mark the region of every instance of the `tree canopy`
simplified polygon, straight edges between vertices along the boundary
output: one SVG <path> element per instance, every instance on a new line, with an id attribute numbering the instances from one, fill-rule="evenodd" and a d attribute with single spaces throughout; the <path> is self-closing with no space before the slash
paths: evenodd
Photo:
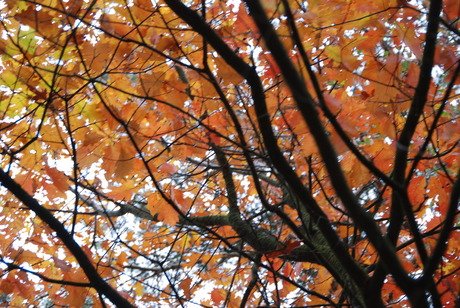
<path id="1" fill-rule="evenodd" d="M 0 305 L 15 307 L 177 307 L 376 307 L 395 306 L 436 307 L 460 305 L 459 166 L 460 157 L 459 0 L 378 0 L 242 0 L 110 0 L 5 0 L 0 2 L 0 99 L 1 193 L 0 216 Z"/>

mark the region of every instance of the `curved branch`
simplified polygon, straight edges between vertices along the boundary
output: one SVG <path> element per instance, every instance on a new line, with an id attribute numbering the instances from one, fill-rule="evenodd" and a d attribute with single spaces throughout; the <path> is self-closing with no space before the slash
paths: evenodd
<path id="1" fill-rule="evenodd" d="M 226 187 L 229 206 L 228 222 L 241 238 L 257 251 L 261 253 L 267 253 L 275 251 L 283 247 L 283 245 L 271 233 L 266 230 L 254 227 L 247 221 L 243 220 L 238 205 L 238 200 L 235 185 L 234 185 L 232 172 L 229 164 L 222 149 L 217 146 L 212 144 L 212 147 L 215 153 L 217 159 L 221 167 Z"/>
<path id="2" fill-rule="evenodd" d="M 250 295 L 251 295 L 252 291 L 256 285 L 259 278 L 258 273 L 259 265 L 260 267 L 261 256 L 259 253 L 255 258 L 251 271 L 251 279 L 248 284 L 245 291 L 242 299 L 240 305 L 241 308 L 245 307 Z"/>
<path id="3" fill-rule="evenodd" d="M 159 215 L 151 215 L 150 213 L 143 209 L 135 206 L 129 202 L 125 203 L 119 202 L 111 199 L 94 189 L 89 189 L 99 196 L 113 203 L 121 209 L 115 210 L 108 210 L 103 207 L 99 205 L 88 197 L 84 197 L 80 194 L 76 194 L 74 188 L 69 189 L 85 204 L 93 208 L 95 212 L 99 215 L 107 217 L 117 217 L 122 216 L 128 213 L 140 218 L 149 220 L 154 221 L 158 221 L 157 216 Z M 77 185 L 87 188 L 87 186 L 77 183 Z"/>

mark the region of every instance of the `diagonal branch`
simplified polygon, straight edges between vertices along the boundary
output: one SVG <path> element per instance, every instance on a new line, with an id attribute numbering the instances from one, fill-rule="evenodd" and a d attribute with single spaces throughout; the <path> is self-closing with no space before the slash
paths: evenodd
<path id="1" fill-rule="evenodd" d="M 356 199 L 348 184 L 341 167 L 337 159 L 337 154 L 328 137 L 319 117 L 314 100 L 311 96 L 285 50 L 281 41 L 272 25 L 268 19 L 259 1 L 245 1 L 265 41 L 284 77 L 290 89 L 299 109 L 313 136 L 330 175 L 330 180 L 337 194 L 358 226 L 365 231 L 373 245 L 379 253 L 387 267 L 401 286 L 410 285 L 412 280 L 410 279 L 399 261 L 395 252 L 395 247 L 382 234 L 370 215 L 356 202 Z"/>
<path id="2" fill-rule="evenodd" d="M 0 168 L 0 183 L 21 201 L 23 204 L 29 208 L 54 231 L 64 244 L 75 257 L 77 261 L 85 273 L 94 288 L 101 294 L 105 296 L 114 304 L 119 307 L 134 307 L 128 300 L 123 297 L 101 277 L 84 251 L 65 228 L 63 224 L 52 215 L 46 208 L 41 205 L 6 173 Z"/>
<path id="3" fill-rule="evenodd" d="M 428 17 L 428 23 L 422 60 L 419 78 L 414 97 L 412 101 L 406 121 L 399 138 L 397 142 L 393 178 L 400 185 L 407 187 L 409 178 L 406 178 L 406 169 L 410 144 L 427 100 L 428 92 L 430 88 L 431 78 L 431 74 L 433 66 L 440 15 L 442 7 L 442 1 L 431 1 Z M 411 205 L 406 202 L 406 198 L 407 190 L 402 192 L 394 191 L 393 196 L 393 203 L 390 216 L 390 226 L 388 232 L 391 241 L 395 243 L 403 218 L 403 214 L 407 217 L 411 231 L 416 241 L 416 246 L 422 260 L 426 262 L 427 253 L 420 236 L 412 211 Z"/>
<path id="4" fill-rule="evenodd" d="M 324 114 L 330 122 L 341 139 L 355 156 L 370 172 L 395 189 L 401 189 L 393 180 L 374 165 L 370 160 L 365 157 L 353 143 L 337 120 L 335 116 L 327 105 L 322 91 L 317 78 L 311 67 L 311 62 L 303 45 L 299 33 L 295 24 L 295 20 L 290 8 L 288 0 L 282 0 L 290 29 L 292 33 L 292 37 L 296 46 L 299 50 L 301 58 L 304 63 L 318 99 L 321 108 Z"/>

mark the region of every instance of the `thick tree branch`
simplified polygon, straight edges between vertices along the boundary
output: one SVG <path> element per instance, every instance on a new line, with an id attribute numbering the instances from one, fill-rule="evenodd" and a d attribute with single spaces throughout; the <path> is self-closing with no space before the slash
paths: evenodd
<path id="1" fill-rule="evenodd" d="M 419 78 L 413 100 L 403 129 L 397 142 L 393 178 L 399 185 L 403 185 L 407 188 L 408 183 L 406 180 L 407 160 L 411 141 L 426 103 L 431 80 L 431 73 L 433 68 L 437 34 L 439 26 L 439 18 L 442 7 L 442 0 L 430 1 L 430 8 L 428 16 L 428 23 L 425 44 Z M 401 224 L 403 219 L 403 215 L 406 215 L 412 232 L 416 240 L 416 246 L 422 260 L 426 262 L 427 253 L 422 241 L 421 242 L 419 231 L 413 215 L 411 205 L 405 201 L 409 198 L 405 197 L 407 193 L 406 189 L 402 192 L 398 191 L 393 191 L 393 203 L 390 216 L 390 225 L 388 232 L 391 241 L 394 243 L 399 233 Z"/>
<path id="2" fill-rule="evenodd" d="M 230 223 L 227 215 L 208 215 L 206 216 L 188 216 L 185 218 L 181 217 L 179 221 L 181 225 L 194 225 L 200 227 L 200 226 L 211 227 L 217 227 L 228 226 L 232 225 Z"/>
<path id="3" fill-rule="evenodd" d="M 322 232 L 329 246 L 333 248 L 343 266 L 351 275 L 357 284 L 362 284 L 366 281 L 367 276 L 351 257 L 344 245 L 330 225 L 327 217 L 318 205 L 286 160 L 279 148 L 271 126 L 270 117 L 267 109 L 263 87 L 255 69 L 250 66 L 235 54 L 235 53 L 207 24 L 196 12 L 190 9 L 178 0 L 165 0 L 171 9 L 205 38 L 232 68 L 239 74 L 246 79 L 251 88 L 251 96 L 253 100 L 258 118 L 258 123 L 263 136 L 265 145 L 273 164 L 286 182 L 291 186 L 294 193 L 308 205 L 308 212 L 312 216 L 311 221 L 318 225 L 318 229 Z"/>
<path id="4" fill-rule="evenodd" d="M 408 286 L 412 284 L 410 279 L 398 259 L 393 245 L 382 234 L 370 215 L 357 203 L 353 194 L 346 180 L 341 167 L 337 159 L 337 155 L 328 137 L 319 117 L 318 112 L 315 106 L 315 102 L 308 91 L 293 64 L 290 60 L 275 30 L 268 19 L 263 9 L 258 1 L 245 1 L 268 47 L 276 61 L 294 97 L 300 112 L 307 123 L 311 133 L 315 140 L 329 174 L 332 185 L 349 213 L 353 218 L 356 223 L 368 236 L 371 242 L 379 253 L 388 270 L 392 273 L 398 283 L 404 286 Z"/>
<path id="5" fill-rule="evenodd" d="M 42 206 L 6 173 L 0 168 L 0 180 L 1 184 L 20 200 L 23 204 L 29 208 L 44 222 L 54 231 L 64 244 L 75 257 L 77 261 L 85 273 L 93 287 L 101 294 L 105 296 L 115 305 L 119 307 L 134 307 L 128 300 L 123 297 L 104 280 L 101 277 L 86 254 L 65 228 L 62 223 L 57 220 L 47 209 Z"/>
<path id="6" fill-rule="evenodd" d="M 269 253 L 283 248 L 283 245 L 267 230 L 256 228 L 247 221 L 242 218 L 238 205 L 238 199 L 231 169 L 227 159 L 222 149 L 215 145 L 211 145 L 214 151 L 218 162 L 221 167 L 222 173 L 224 178 L 229 206 L 228 221 L 232 227 L 238 234 L 241 238 L 257 251 L 261 253 Z"/>

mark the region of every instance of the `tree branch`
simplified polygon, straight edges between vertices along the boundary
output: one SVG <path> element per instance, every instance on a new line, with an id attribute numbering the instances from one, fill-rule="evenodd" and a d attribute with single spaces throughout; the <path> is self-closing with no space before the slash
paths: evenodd
<path id="1" fill-rule="evenodd" d="M 302 199 L 304 204 L 308 205 L 307 210 L 311 216 L 311 221 L 318 225 L 318 229 L 322 232 L 329 246 L 333 249 L 344 269 L 350 272 L 356 284 L 362 284 L 366 281 L 367 276 L 349 254 L 343 243 L 332 228 L 327 217 L 315 201 L 310 193 L 303 184 L 284 157 L 278 146 L 276 138 L 273 132 L 266 104 L 264 90 L 256 70 L 243 61 L 209 26 L 196 12 L 185 6 L 182 2 L 175 0 L 164 0 L 175 13 L 190 25 L 196 31 L 201 34 L 236 72 L 246 79 L 251 89 L 251 96 L 254 102 L 256 113 L 258 117 L 258 122 L 264 141 L 267 150 L 270 156 L 271 161 L 279 173 L 292 189 L 298 198 Z M 378 241 L 380 246 L 382 241 Z"/>
<path id="2" fill-rule="evenodd" d="M 20 200 L 23 204 L 29 208 L 44 222 L 53 230 L 62 241 L 69 251 L 73 254 L 94 288 L 101 294 L 105 295 L 114 305 L 121 307 L 134 307 L 128 300 L 123 297 L 104 280 L 101 277 L 86 254 L 65 228 L 63 224 L 54 217 L 46 208 L 42 206 L 6 173 L 0 168 L 0 180 L 1 184 Z"/>
<path id="3" fill-rule="evenodd" d="M 425 283 L 431 280 L 435 271 L 439 264 L 447 246 L 449 236 L 453 230 L 456 215 L 460 197 L 460 169 L 457 174 L 457 178 L 452 188 L 452 193 L 450 197 L 449 204 L 443 226 L 441 230 L 435 247 L 432 254 L 425 265 L 424 272 L 421 281 Z"/>
<path id="4" fill-rule="evenodd" d="M 370 215 L 356 202 L 355 197 L 350 189 L 338 160 L 336 152 L 329 139 L 319 117 L 314 101 L 288 56 L 275 30 L 268 19 L 259 1 L 252 1 L 246 0 L 245 2 L 251 11 L 251 15 L 256 23 L 265 41 L 284 77 L 290 89 L 300 111 L 309 128 L 315 140 L 329 174 L 331 182 L 337 194 L 352 217 L 357 225 L 367 234 L 372 244 L 380 254 L 382 262 L 385 262 L 387 268 L 401 285 L 407 285 L 411 284 L 412 279 L 410 279 L 398 259 L 395 251 L 395 247 L 382 234 Z"/>
<path id="5" fill-rule="evenodd" d="M 229 207 L 228 222 L 241 238 L 257 251 L 261 253 L 267 253 L 275 251 L 285 246 L 281 243 L 267 230 L 256 228 L 242 218 L 238 205 L 238 200 L 235 185 L 234 185 L 232 172 L 224 153 L 221 148 L 215 145 L 211 145 L 221 168 L 225 183 Z"/>
<path id="6" fill-rule="evenodd" d="M 43 280 L 50 283 L 80 287 L 92 287 L 94 286 L 90 283 L 76 282 L 72 281 L 64 280 L 53 279 L 41 274 L 27 269 L 13 263 L 7 262 L 3 260 L 0 261 L 5 264 L 8 268 L 7 270 L 10 271 L 15 270 L 19 270 L 38 277 Z"/>

